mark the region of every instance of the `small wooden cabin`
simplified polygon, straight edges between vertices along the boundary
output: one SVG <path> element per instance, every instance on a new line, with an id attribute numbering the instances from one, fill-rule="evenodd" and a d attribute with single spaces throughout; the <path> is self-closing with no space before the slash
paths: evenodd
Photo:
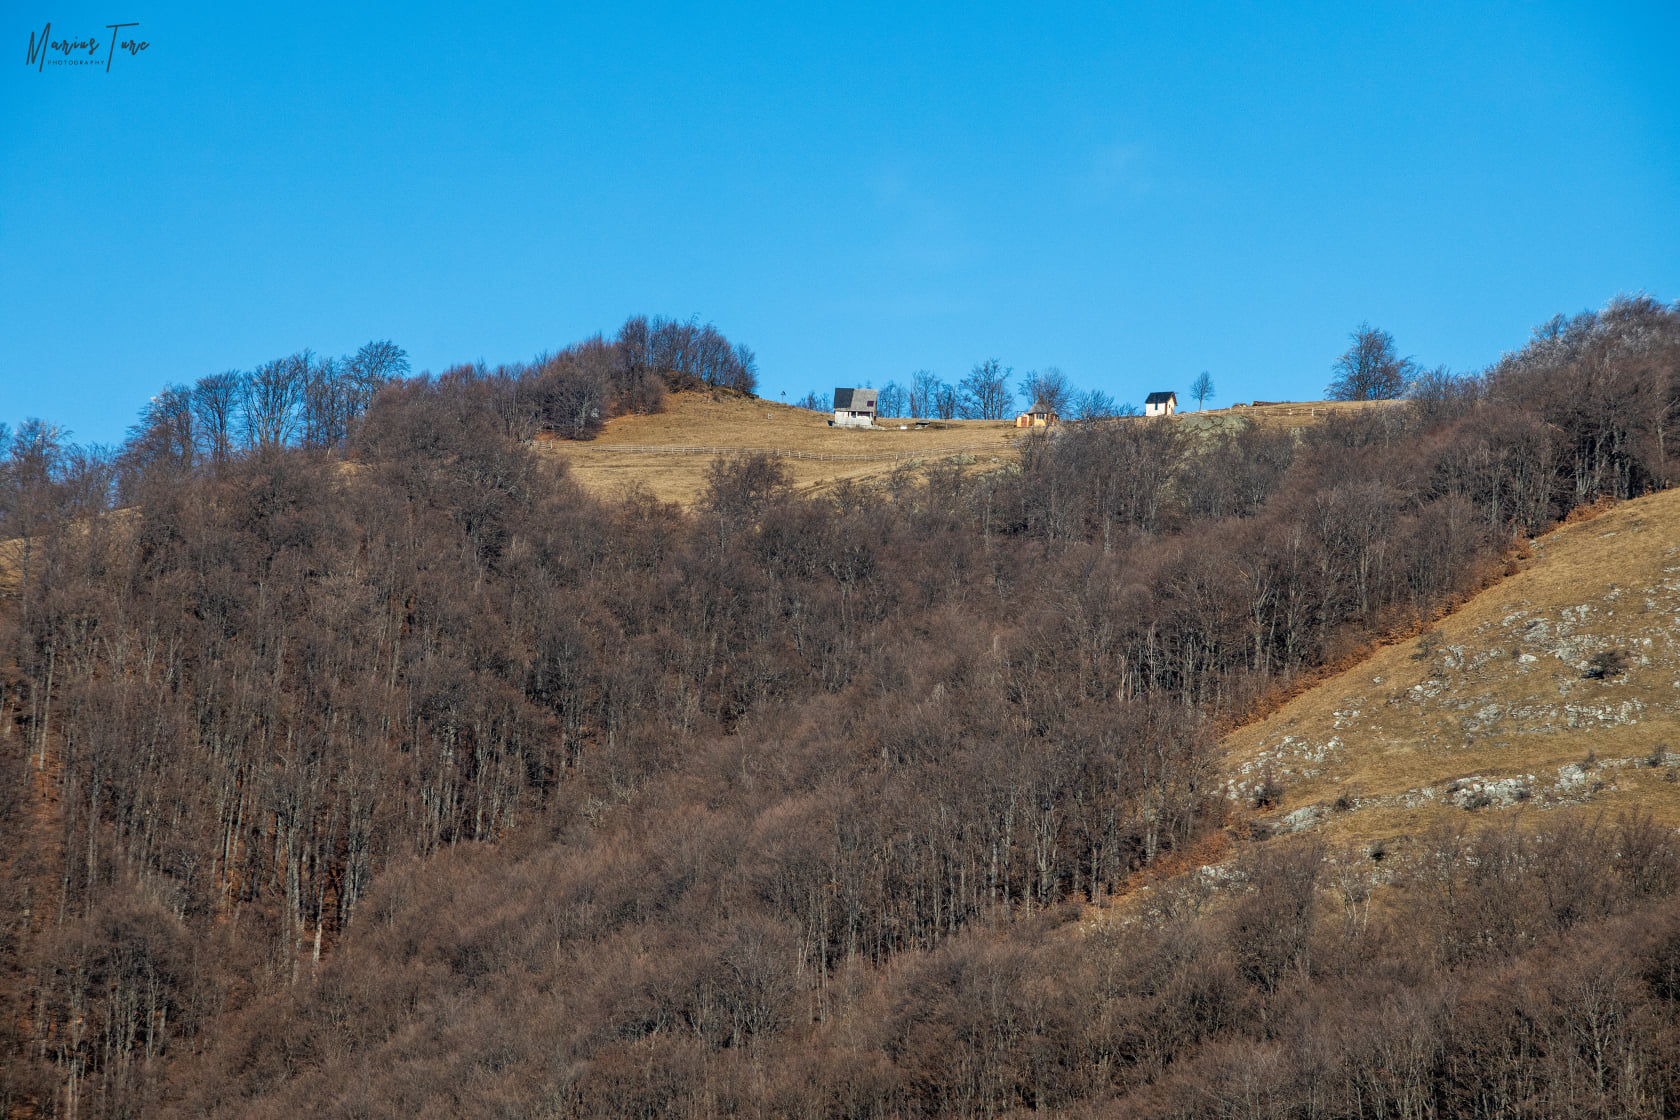
<path id="1" fill-rule="evenodd" d="M 1145 401 L 1145 416 L 1160 416 L 1173 415 L 1176 411 L 1176 393 L 1172 391 L 1157 391 L 1149 394 Z"/>
<path id="2" fill-rule="evenodd" d="M 1040 402 L 1033 404 L 1031 409 L 1018 415 L 1015 424 L 1016 428 L 1049 427 L 1059 422 L 1059 416 Z"/>

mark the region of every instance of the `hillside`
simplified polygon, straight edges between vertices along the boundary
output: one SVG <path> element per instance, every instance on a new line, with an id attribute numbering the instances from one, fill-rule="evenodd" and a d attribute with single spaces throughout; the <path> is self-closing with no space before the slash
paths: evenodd
<path id="1" fill-rule="evenodd" d="M 1680 1088 L 1680 851 L 1668 775 L 1675 686 L 1680 309 L 1626 302 L 1537 339 L 1494 370 L 1385 409 L 1285 406 L 1062 428 L 1056 438 L 1022 438 L 1001 425 L 854 433 L 723 390 L 595 433 L 585 368 L 463 369 L 382 387 L 340 442 L 252 443 L 205 457 L 168 424 L 146 428 L 113 459 L 25 440 L 0 470 L 0 540 L 28 541 L 28 563 L 0 594 L 0 1010 L 0 1116 L 942 1117 L 947 1116 L 1666 1116 Z M 798 491 L 734 449 L 798 453 Z M 853 469 L 893 470 L 889 484 L 813 494 Z M 1330 677 L 1417 618 L 1441 622 Z M 651 477 L 683 504 L 616 498 Z"/>
<path id="2" fill-rule="evenodd" d="M 832 428 L 824 414 L 760 399 L 693 391 L 671 393 L 662 413 L 622 416 L 607 422 L 598 438 L 588 442 L 546 441 L 540 444 L 545 452 L 564 458 L 573 477 L 598 495 L 612 498 L 640 486 L 662 500 L 688 504 L 704 489 L 704 468 L 711 458 L 734 451 L 761 450 L 780 454 L 798 491 L 810 493 L 846 480 L 876 479 L 904 466 L 915 468 L 932 461 L 996 463 L 1014 457 L 1011 442 L 1018 432 L 1011 423 L 997 421 L 939 420 L 920 430 L 884 424 L 872 430 Z"/>
<path id="3" fill-rule="evenodd" d="M 1680 825 L 1680 794 L 1673 767 L 1680 753 L 1680 492 L 1668 491 L 1619 504 L 1596 518 L 1573 521 L 1531 542 L 1519 570 L 1481 593 L 1417 639 L 1389 646 L 1223 740 L 1229 800 L 1247 806 L 1272 787 L 1264 818 L 1286 830 L 1315 828 L 1332 837 L 1367 840 L 1419 834 L 1439 818 L 1466 813 L 1532 812 L 1585 803 L 1611 814 L 1638 809 L 1667 824 Z M 1626 653 L 1626 672 L 1594 677 L 1591 659 L 1612 650 Z"/>
<path id="4" fill-rule="evenodd" d="M 598 436 L 590 441 L 544 440 L 537 444 L 545 453 L 564 459 L 573 477 L 600 497 L 615 498 L 638 486 L 662 500 L 689 505 L 704 488 L 704 464 L 717 455 L 757 450 L 776 453 L 790 471 L 795 490 L 808 496 L 843 482 L 879 482 L 898 470 L 918 471 L 938 463 L 983 469 L 1019 460 L 1016 439 L 1023 433 L 1008 421 L 935 420 L 919 430 L 913 421 L 883 420 L 873 430 L 831 428 L 828 415 L 739 394 L 692 391 L 670 393 L 664 412 L 620 416 L 606 422 Z M 1250 426 L 1298 430 L 1328 418 L 1392 403 L 1322 401 L 1241 406 L 1178 414 L 1173 420 L 1190 433 L 1225 432 Z"/>

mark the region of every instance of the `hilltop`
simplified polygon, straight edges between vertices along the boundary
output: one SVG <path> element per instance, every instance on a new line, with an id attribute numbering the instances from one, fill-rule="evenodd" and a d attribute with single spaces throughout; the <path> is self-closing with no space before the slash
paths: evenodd
<path id="1" fill-rule="evenodd" d="M 1021 431 L 1010 421 L 881 419 L 873 429 L 830 427 L 830 415 L 728 391 L 689 390 L 669 393 L 662 412 L 623 415 L 607 421 L 592 441 L 541 440 L 536 444 L 544 453 L 564 460 L 573 478 L 598 495 L 613 499 L 639 486 L 661 500 L 690 505 L 704 488 L 704 463 L 717 456 L 766 451 L 784 460 L 797 493 L 813 494 L 839 484 L 880 482 L 896 471 L 917 472 L 934 465 L 955 465 L 982 470 L 1018 461 Z M 1171 421 L 1192 434 L 1230 432 L 1249 427 L 1298 430 L 1337 416 L 1395 403 L 1317 401 L 1246 405 L 1177 414 Z"/>
<path id="2" fill-rule="evenodd" d="M 882 421 L 875 429 L 835 428 L 828 424 L 831 415 L 737 394 L 686 391 L 669 393 L 664 412 L 624 415 L 608 421 L 595 439 L 588 441 L 542 441 L 542 451 L 563 458 L 574 478 L 599 495 L 613 498 L 639 485 L 662 500 L 688 504 L 703 490 L 705 463 L 717 456 L 765 451 L 783 458 L 797 490 L 806 494 L 843 482 L 876 479 L 898 469 L 957 458 L 966 463 L 1000 463 L 1015 456 L 1012 442 L 1019 431 L 1008 421 L 938 420 L 919 430 L 912 421 Z"/>

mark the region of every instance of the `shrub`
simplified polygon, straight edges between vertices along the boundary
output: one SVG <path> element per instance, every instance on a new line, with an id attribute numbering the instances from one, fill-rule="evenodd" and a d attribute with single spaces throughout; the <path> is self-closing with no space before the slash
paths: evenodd
<path id="1" fill-rule="evenodd" d="M 1589 659 L 1587 668 L 1582 672 L 1585 679 L 1605 679 L 1626 674 L 1628 663 L 1627 653 L 1621 650 L 1607 650 L 1595 654 Z"/>

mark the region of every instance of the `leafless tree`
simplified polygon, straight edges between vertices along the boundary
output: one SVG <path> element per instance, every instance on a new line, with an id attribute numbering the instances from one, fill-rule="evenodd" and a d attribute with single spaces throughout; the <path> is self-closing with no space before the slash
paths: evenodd
<path id="1" fill-rule="evenodd" d="M 255 450 L 270 451 L 286 446 L 295 434 L 308 376 L 313 364 L 313 354 L 306 349 L 289 357 L 264 363 L 242 378 L 242 415 L 247 445 Z"/>
<path id="2" fill-rule="evenodd" d="M 965 418 L 994 420 L 1007 419 L 1013 407 L 1014 397 L 1008 386 L 1008 379 L 1012 370 L 1002 366 L 998 359 L 992 358 L 976 364 L 959 385 L 958 409 Z"/>
<path id="3" fill-rule="evenodd" d="M 1020 396 L 1030 407 L 1044 409 L 1059 415 L 1070 413 L 1074 405 L 1075 395 L 1073 388 L 1060 369 L 1054 366 L 1029 372 L 1019 386 Z"/>
<path id="4" fill-rule="evenodd" d="M 143 434 L 153 445 L 157 453 L 183 469 L 192 469 L 199 443 L 193 404 L 193 391 L 185 386 L 169 385 L 152 398 L 142 411 L 137 434 Z"/>
<path id="5" fill-rule="evenodd" d="M 1425 426 L 1431 427 L 1458 419 L 1468 413 L 1480 398 L 1483 390 L 1481 379 L 1474 376 L 1455 376 L 1443 365 L 1418 373 L 1408 385 L 1406 394 Z"/>
<path id="6" fill-rule="evenodd" d="M 651 339 L 651 325 L 646 315 L 632 315 L 627 317 L 615 336 L 614 343 L 619 352 L 619 360 L 622 368 L 631 375 L 655 369 Z"/>
<path id="7" fill-rule="evenodd" d="M 878 415 L 884 418 L 902 417 L 905 413 L 907 394 L 904 388 L 895 381 L 889 381 L 878 392 L 877 403 Z"/>
<path id="8" fill-rule="evenodd" d="M 1205 406 L 1205 401 L 1212 398 L 1215 394 L 1214 385 L 1209 372 L 1204 370 L 1192 382 L 1189 389 L 1190 396 L 1197 400 L 1199 410 Z"/>
<path id="9" fill-rule="evenodd" d="M 1094 388 L 1082 391 L 1073 398 L 1073 414 L 1077 419 L 1085 421 L 1106 419 L 1121 415 L 1120 407 L 1109 393 Z"/>
<path id="10" fill-rule="evenodd" d="M 792 476 L 785 464 L 771 456 L 756 454 L 735 458 L 721 457 L 713 460 L 706 473 L 705 505 L 712 512 L 728 516 L 743 516 L 760 512 L 766 504 L 789 488 Z"/>
<path id="11" fill-rule="evenodd" d="M 407 353 L 399 346 L 387 339 L 371 341 L 363 345 L 348 363 L 355 377 L 375 390 L 389 382 L 409 375 L 411 366 Z"/>
<path id="12" fill-rule="evenodd" d="M 342 363 L 347 382 L 348 400 L 351 417 L 358 417 L 366 413 L 376 395 L 385 385 L 409 375 L 412 367 L 406 351 L 388 339 L 371 341 L 361 347 L 355 355 Z"/>
<path id="13" fill-rule="evenodd" d="M 302 395 L 300 426 L 303 446 L 317 450 L 331 449 L 340 445 L 347 435 L 356 410 L 356 397 L 346 364 L 330 358 L 323 358 L 311 363 L 306 373 Z"/>
<path id="14" fill-rule="evenodd" d="M 613 414 L 641 414 L 657 412 L 663 408 L 666 385 L 653 363 L 650 326 L 646 316 L 635 315 L 627 318 L 610 344 L 614 357 L 610 378 Z"/>
<path id="15" fill-rule="evenodd" d="M 755 350 L 743 342 L 734 346 L 734 363 L 729 372 L 729 387 L 748 394 L 756 393 L 758 378 L 758 367 Z"/>
<path id="16" fill-rule="evenodd" d="M 10 450 L 10 469 L 18 480 L 27 485 L 43 483 L 55 476 L 61 464 L 71 432 L 58 424 L 30 417 L 22 423 L 12 435 Z"/>
<path id="17" fill-rule="evenodd" d="M 236 370 L 202 377 L 196 382 L 192 391 L 192 408 L 203 453 L 217 466 L 226 463 L 232 454 L 236 414 L 242 395 L 242 377 Z"/>
<path id="18" fill-rule="evenodd" d="M 914 372 L 911 376 L 908 404 L 911 416 L 923 418 L 933 418 L 938 414 L 936 404 L 940 389 L 943 385 L 942 380 L 932 371 L 922 369 Z"/>
<path id="19" fill-rule="evenodd" d="M 608 416 L 611 366 L 609 352 L 603 347 L 586 345 L 571 348 L 556 357 L 540 363 L 536 372 L 534 385 L 538 411 L 544 425 L 566 439 L 591 439 Z"/>
<path id="20" fill-rule="evenodd" d="M 1331 400 L 1378 400 L 1399 398 L 1404 392 L 1408 381 L 1417 368 L 1412 359 L 1399 357 L 1392 335 L 1365 322 L 1350 335 L 1353 344 L 1332 365 L 1337 377 L 1326 390 Z"/>

